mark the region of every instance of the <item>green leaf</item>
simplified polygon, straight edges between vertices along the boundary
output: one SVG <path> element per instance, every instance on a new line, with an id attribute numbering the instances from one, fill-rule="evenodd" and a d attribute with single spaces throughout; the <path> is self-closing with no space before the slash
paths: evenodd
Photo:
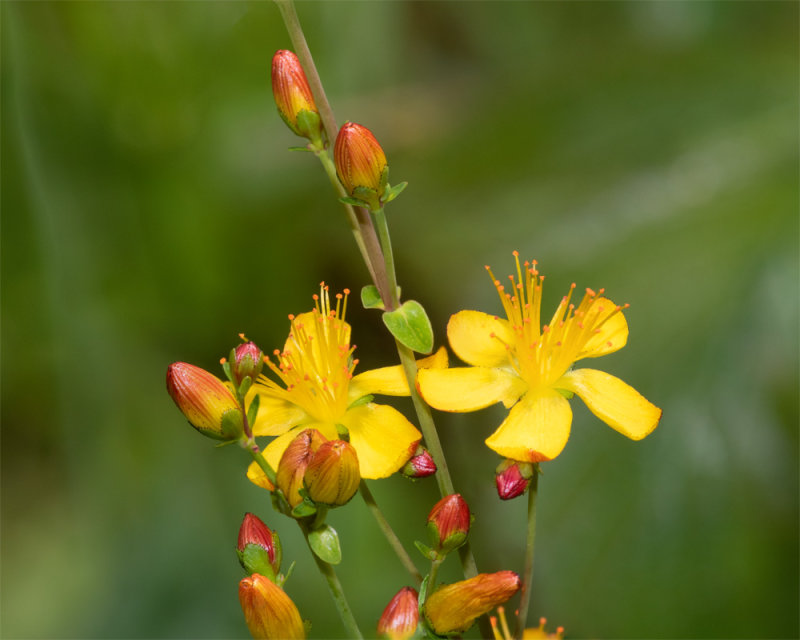
<path id="1" fill-rule="evenodd" d="M 293 146 L 288 148 L 288 150 L 293 151 L 300 151 L 308 152 L 312 151 L 306 146 Z"/>
<path id="2" fill-rule="evenodd" d="M 361 298 L 362 306 L 366 309 L 371 309 L 375 308 L 383 310 L 384 306 L 380 293 L 375 285 L 366 285 L 361 290 Z"/>
<path id="3" fill-rule="evenodd" d="M 408 300 L 400 308 L 393 311 L 384 312 L 382 317 L 385 325 L 396 339 L 405 346 L 419 353 L 430 354 L 433 348 L 433 330 L 429 319 L 421 304 L 413 300 Z"/>
<path id="4" fill-rule="evenodd" d="M 251 386 L 253 381 L 250 376 L 246 376 L 242 381 L 241 385 L 239 386 L 238 393 L 243 399 L 249 390 Z"/>
<path id="5" fill-rule="evenodd" d="M 419 541 L 414 541 L 414 544 L 417 548 L 427 560 L 433 561 L 437 558 L 439 554 L 434 550 L 429 547 L 423 543 Z"/>
<path id="6" fill-rule="evenodd" d="M 321 559 L 329 564 L 336 565 L 340 563 L 342 559 L 341 549 L 337 532 L 329 524 L 325 524 L 308 532 L 308 538 L 309 545 L 315 554 Z"/>
<path id="7" fill-rule="evenodd" d="M 368 208 L 369 204 L 357 198 L 351 197 L 342 197 L 338 199 L 340 202 L 354 206 Z"/>
<path id="8" fill-rule="evenodd" d="M 291 517 L 298 518 L 308 517 L 316 513 L 317 509 L 316 505 L 305 497 L 304 500 L 294 507 L 291 512 Z"/>

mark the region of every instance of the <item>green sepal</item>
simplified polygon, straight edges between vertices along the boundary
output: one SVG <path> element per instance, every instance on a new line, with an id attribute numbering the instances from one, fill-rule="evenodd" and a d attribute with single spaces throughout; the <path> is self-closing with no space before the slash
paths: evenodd
<path id="1" fill-rule="evenodd" d="M 373 212 L 381 209 L 377 190 L 371 188 L 362 186 L 354 187 L 351 195 L 355 198 L 362 200 L 364 204 L 360 205 L 366 207 Z"/>
<path id="2" fill-rule="evenodd" d="M 423 543 L 419 541 L 414 541 L 414 544 L 426 559 L 432 561 L 438 558 L 439 554 L 433 549 L 429 547 Z"/>
<path id="3" fill-rule="evenodd" d="M 316 112 L 303 109 L 297 113 L 296 122 L 297 120 L 297 131 L 304 137 L 308 138 L 312 141 L 320 138 L 321 124 L 320 115 Z"/>
<path id="4" fill-rule="evenodd" d="M 235 382 L 233 378 L 231 366 L 229 361 L 225 360 L 222 364 L 223 370 L 228 380 L 235 384 Z M 231 360 L 233 359 L 234 349 L 231 352 Z"/>
<path id="5" fill-rule="evenodd" d="M 431 628 L 424 611 L 424 605 L 428 595 L 428 588 L 430 575 L 426 575 L 422 582 L 419 590 L 418 601 L 419 623 L 417 629 L 417 635 L 422 630 L 424 637 L 430 640 L 445 640 L 446 636 L 439 635 Z"/>
<path id="6" fill-rule="evenodd" d="M 309 152 L 313 151 L 307 147 L 309 146 L 291 146 L 293 147 L 288 147 L 288 150 L 293 151 L 299 151 Z"/>
<path id="7" fill-rule="evenodd" d="M 556 389 L 557 393 L 558 392 L 564 397 L 569 400 L 573 398 L 574 394 L 574 392 L 564 389 Z"/>
<path id="8" fill-rule="evenodd" d="M 350 433 L 348 428 L 344 425 L 340 423 L 336 423 L 335 426 L 337 431 L 337 435 L 339 439 L 349 443 L 350 441 Z M 352 407 L 352 404 L 348 409 Z"/>
<path id="9" fill-rule="evenodd" d="M 404 181 L 405 182 L 400 183 L 397 185 L 388 187 L 385 192 L 382 201 L 385 204 L 390 202 L 396 198 L 407 187 L 408 183 Z"/>
<path id="10" fill-rule="evenodd" d="M 240 385 L 238 391 L 239 397 L 243 398 L 249 390 L 253 382 L 252 378 L 248 375 L 249 376 L 245 376 Z"/>
<path id="11" fill-rule="evenodd" d="M 287 516 L 292 517 L 292 509 L 281 490 L 276 488 L 271 494 L 273 508 L 280 513 Z"/>
<path id="12" fill-rule="evenodd" d="M 248 424 L 252 431 L 252 428 L 255 423 L 257 417 L 258 411 L 260 404 L 260 395 L 256 394 L 253 399 L 247 411 Z"/>
<path id="13" fill-rule="evenodd" d="M 303 497 L 303 501 L 294 507 L 291 512 L 291 516 L 298 519 L 314 515 L 317 511 L 317 506 L 308 496 L 304 487 L 299 490 L 300 495 Z"/>
<path id="14" fill-rule="evenodd" d="M 395 338 L 402 344 L 416 352 L 423 354 L 429 354 L 433 349 L 433 330 L 427 314 L 421 304 L 414 300 L 410 300 L 403 303 L 401 307 L 393 311 L 387 311 L 382 314 L 383 322 Z"/>
<path id="15" fill-rule="evenodd" d="M 243 425 L 242 414 L 240 410 L 231 408 L 226 411 L 222 416 L 220 428 L 222 432 L 217 436 L 211 436 L 224 440 L 238 440 L 243 434 Z M 208 432 L 203 432 L 207 435 L 212 435 Z"/>
<path id="16" fill-rule="evenodd" d="M 345 196 L 346 197 L 340 197 L 339 200 L 342 203 L 358 207 L 369 208 L 369 203 L 364 201 L 357 198 Z"/>
<path id="17" fill-rule="evenodd" d="M 379 309 L 381 310 L 385 309 L 383 301 L 377 288 L 375 285 L 365 285 L 361 290 L 361 298 L 362 306 L 366 309 Z"/>
<path id="18" fill-rule="evenodd" d="M 325 524 L 308 532 L 308 543 L 315 555 L 325 562 L 332 565 L 338 565 L 342 559 L 341 548 L 337 532 L 329 524 Z"/>
<path id="19" fill-rule="evenodd" d="M 296 562 L 292 560 L 292 562 L 285 574 L 279 574 L 276 579 L 276 584 L 281 587 L 282 587 L 289 578 L 293 572 Z"/>
<path id="20" fill-rule="evenodd" d="M 248 574 L 258 573 L 266 577 L 275 582 L 277 577 L 273 568 L 269 561 L 268 552 L 262 547 L 256 544 L 246 544 L 243 552 L 236 549 L 237 556 L 242 567 Z"/>
<path id="21" fill-rule="evenodd" d="M 378 193 L 380 193 L 382 197 L 382 201 L 386 201 L 383 197 L 388 187 L 389 187 L 388 182 L 389 168 L 388 164 L 384 166 L 379 179 L 379 186 Z"/>
<path id="22" fill-rule="evenodd" d="M 370 403 L 374 399 L 374 395 L 368 394 L 354 401 L 349 405 L 347 409 L 349 410 L 355 407 L 361 406 Z M 337 427 L 338 430 L 338 424 Z"/>

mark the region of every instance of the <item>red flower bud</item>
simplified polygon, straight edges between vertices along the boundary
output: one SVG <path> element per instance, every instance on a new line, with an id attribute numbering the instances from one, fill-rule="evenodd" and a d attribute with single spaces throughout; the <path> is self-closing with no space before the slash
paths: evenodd
<path id="1" fill-rule="evenodd" d="M 257 573 L 264 575 L 274 580 L 280 570 L 281 558 L 281 546 L 278 534 L 272 531 L 255 515 L 247 512 L 239 529 L 237 552 L 240 562 L 245 570 L 250 574 Z"/>
<path id="2" fill-rule="evenodd" d="M 334 159 L 339 179 L 349 195 L 363 201 L 373 210 L 380 208 L 380 201 L 387 186 L 388 168 L 385 155 L 381 147 L 370 130 L 356 123 L 348 122 L 340 129 L 335 142 Z"/>
<path id="3" fill-rule="evenodd" d="M 390 640 L 406 640 L 414 635 L 419 621 L 418 594 L 416 590 L 410 587 L 403 587 L 391 600 L 385 609 L 377 625 L 377 632 L 380 637 L 384 637 Z"/>
<path id="4" fill-rule="evenodd" d="M 295 604 L 283 590 L 267 578 L 257 573 L 241 580 L 239 587 L 239 598 L 248 628 L 252 636 L 258 639 L 281 640 L 305 639 L 305 627 Z"/>
<path id="5" fill-rule="evenodd" d="M 308 138 L 316 146 L 322 147 L 322 126 L 319 114 L 305 73 L 297 57 L 293 52 L 286 50 L 278 50 L 273 57 L 271 74 L 273 93 L 279 113 L 284 121 L 296 135 Z"/>
<path id="6" fill-rule="evenodd" d="M 441 499 L 432 509 L 428 517 L 427 526 L 429 537 L 434 548 L 439 551 L 446 553 L 462 545 L 466 540 L 471 524 L 471 514 L 467 504 L 460 494 L 451 494 Z"/>
<path id="7" fill-rule="evenodd" d="M 298 490 L 303 487 L 303 480 L 306 469 L 314 454 L 327 439 L 317 429 L 306 429 L 293 439 L 282 455 L 276 473 L 276 484 L 292 508 L 304 501 Z"/>
<path id="8" fill-rule="evenodd" d="M 437 471 L 436 465 L 429 451 L 421 446 L 417 446 L 417 452 L 408 461 L 402 470 L 402 474 L 407 477 L 413 479 L 417 479 L 427 477 L 433 474 Z"/>
<path id="9" fill-rule="evenodd" d="M 238 345 L 233 351 L 230 365 L 233 379 L 238 388 L 244 379 L 249 376 L 252 382 L 254 382 L 263 369 L 263 352 L 252 342 L 248 342 Z"/>
<path id="10" fill-rule="evenodd" d="M 348 443 L 342 440 L 332 440 L 321 444 L 309 462 L 304 475 L 304 482 L 311 500 L 315 502 L 332 506 L 340 506 L 346 504 L 353 496 L 357 490 L 360 482 L 359 464 L 356 450 Z"/>
<path id="11" fill-rule="evenodd" d="M 510 459 L 506 459 L 496 468 L 496 485 L 499 497 L 504 500 L 509 500 L 521 495 L 526 491 L 531 480 L 532 476 L 535 471 L 531 463 L 517 461 Z"/>
<path id="12" fill-rule="evenodd" d="M 493 574 L 480 574 L 472 578 L 442 587 L 427 597 L 424 607 L 424 613 L 430 625 L 437 634 L 444 635 L 461 634 L 471 627 L 477 617 L 486 613 L 509 599 L 519 590 L 521 583 L 518 575 L 511 571 L 501 571 Z"/>
<path id="13" fill-rule="evenodd" d="M 193 427 L 205 435 L 219 440 L 233 440 L 242 436 L 243 426 L 242 415 L 234 396 L 219 378 L 201 368 L 182 362 L 169 364 L 166 380 L 168 392 L 178 407 Z"/>

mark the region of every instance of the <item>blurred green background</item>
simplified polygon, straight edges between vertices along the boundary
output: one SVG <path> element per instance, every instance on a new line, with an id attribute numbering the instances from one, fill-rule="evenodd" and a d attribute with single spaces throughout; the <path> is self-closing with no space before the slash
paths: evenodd
<path id="1" fill-rule="evenodd" d="M 531 621 L 543 615 L 575 638 L 797 638 L 798 625 L 798 4 L 790 2 L 323 2 L 305 2 L 298 10 L 337 117 L 369 125 L 389 155 L 393 181 L 409 180 L 407 192 L 388 210 L 403 293 L 426 304 L 441 344 L 448 315 L 462 308 L 500 311 L 483 264 L 510 274 L 513 248 L 539 261 L 548 283 L 544 304 L 551 309 L 570 284 L 605 288 L 616 302 L 631 302 L 629 347 L 595 365 L 624 379 L 665 410 L 660 428 L 637 444 L 599 423 L 576 399 L 572 439 L 558 460 L 543 466 Z M 215 370 L 242 330 L 269 351 L 285 340 L 288 313 L 308 310 L 319 280 L 358 291 L 367 276 L 324 175 L 311 155 L 286 151 L 299 142 L 278 119 L 268 84 L 272 52 L 290 46 L 276 8 L 269 2 L 3 2 L 2 6 L 2 636 L 8 638 L 230 638 L 246 636 L 236 592 L 241 573 L 233 551 L 243 512 L 253 510 L 283 535 L 286 563 L 298 561 L 287 589 L 319 637 L 344 637 L 337 615 L 292 523 L 272 511 L 264 493 L 244 480 L 245 454 L 234 447 L 218 449 L 188 427 L 164 389 L 166 366 L 181 359 Z M 482 571 L 522 568 L 525 500 L 499 503 L 493 485 L 494 455 L 481 442 L 502 420 L 501 408 L 470 414 L 436 416 L 457 484 L 476 514 L 472 543 Z M 384 606 L 407 579 L 361 504 L 356 500 L 329 517 L 342 536 L 345 559 L 339 574 L 365 630 L 372 630 Z M 424 516 L 437 497 L 435 484 L 392 478 L 372 486 L 405 543 L 424 538 Z M 351 316 L 362 369 L 396 361 L 378 316 L 353 307 Z M 453 559 L 444 579 L 459 578 Z"/>

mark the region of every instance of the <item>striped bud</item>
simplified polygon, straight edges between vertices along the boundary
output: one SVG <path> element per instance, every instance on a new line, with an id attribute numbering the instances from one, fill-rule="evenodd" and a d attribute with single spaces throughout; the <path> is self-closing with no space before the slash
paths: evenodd
<path id="1" fill-rule="evenodd" d="M 443 553 L 447 553 L 462 545 L 466 540 L 471 524 L 471 516 L 469 508 L 465 500 L 458 494 L 451 494 L 441 499 L 432 509 L 428 517 L 427 526 L 429 537 L 434 549 Z"/>
<path id="2" fill-rule="evenodd" d="M 257 573 L 241 580 L 239 587 L 239 597 L 247 626 L 253 638 L 272 640 L 292 640 L 305 638 L 305 628 L 296 605 L 283 590 L 267 578 Z"/>
<path id="3" fill-rule="evenodd" d="M 391 640 L 407 640 L 413 636 L 416 631 L 419 620 L 418 595 L 417 591 L 410 587 L 403 587 L 392 599 L 383 612 L 377 626 L 378 637 L 387 638 Z"/>
<path id="4" fill-rule="evenodd" d="M 368 128 L 348 121 L 339 131 L 335 142 L 334 159 L 338 176 L 348 195 L 363 201 L 372 211 L 381 207 L 380 201 L 387 187 L 388 167 L 384 152 L 374 136 Z"/>
<path id="5" fill-rule="evenodd" d="M 273 57 L 271 73 L 273 94 L 280 116 L 289 127 L 296 135 L 307 138 L 315 145 L 321 148 L 323 130 L 320 117 L 305 73 L 297 57 L 293 52 L 286 50 L 278 50 Z"/>
<path id="6" fill-rule="evenodd" d="M 306 429 L 293 439 L 282 455 L 276 473 L 276 484 L 292 508 L 304 501 L 299 491 L 303 486 L 303 479 L 307 468 L 314 454 L 327 439 L 317 429 Z"/>
<path id="7" fill-rule="evenodd" d="M 333 506 L 340 506 L 346 504 L 353 496 L 357 490 L 360 482 L 359 464 L 356 450 L 348 443 L 342 440 L 333 440 L 324 443 L 318 448 L 309 462 L 304 475 L 304 482 L 311 500 L 317 503 Z"/>
<path id="8" fill-rule="evenodd" d="M 243 567 L 249 574 L 258 573 L 274 580 L 279 571 L 282 557 L 280 540 L 276 532 L 271 531 L 259 518 L 251 513 L 246 513 L 239 531 L 237 547 L 237 554 Z"/>

